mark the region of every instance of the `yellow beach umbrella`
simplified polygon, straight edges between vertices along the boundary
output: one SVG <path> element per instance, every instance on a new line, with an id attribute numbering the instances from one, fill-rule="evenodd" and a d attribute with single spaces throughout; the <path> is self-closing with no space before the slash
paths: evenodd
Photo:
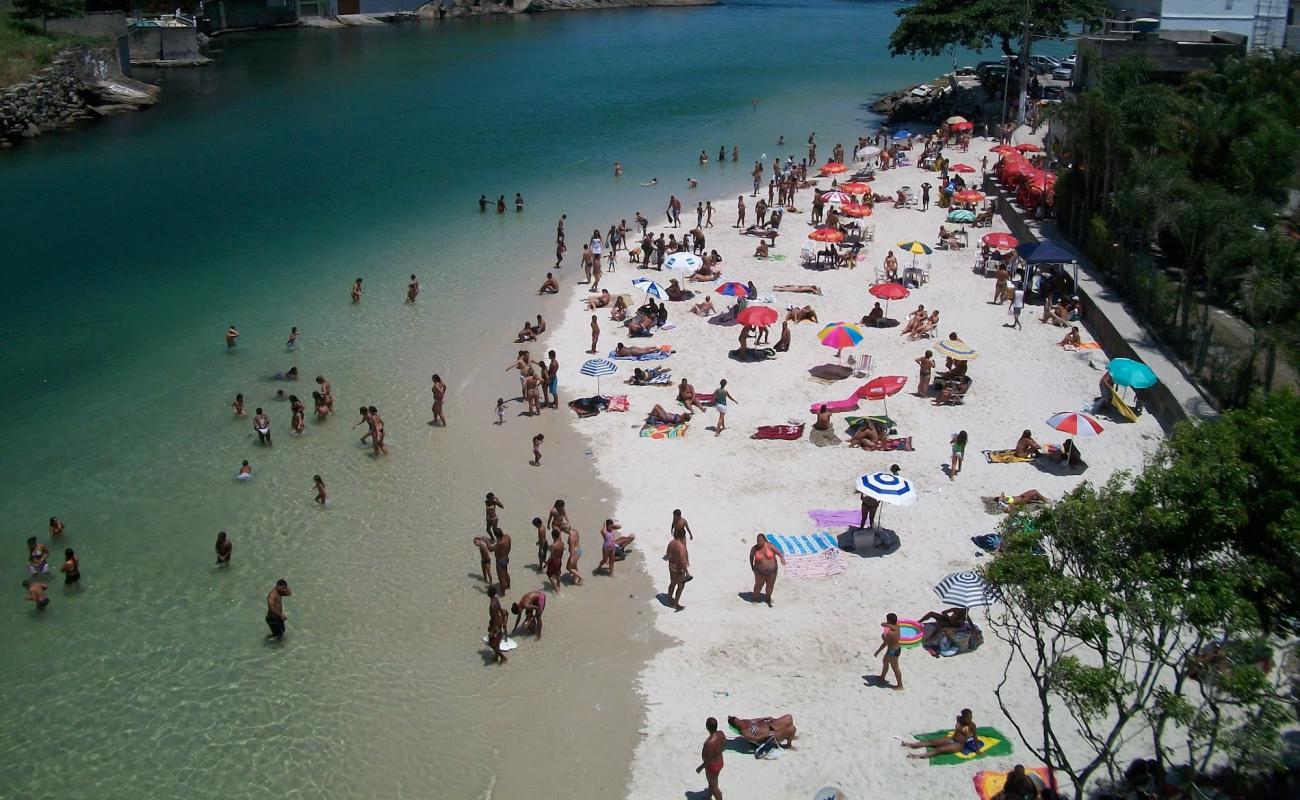
<path id="1" fill-rule="evenodd" d="M 915 255 L 929 255 L 933 252 L 930 247 L 919 241 L 900 241 L 895 245 L 905 252 L 911 253 Z"/>
<path id="2" fill-rule="evenodd" d="M 965 361 L 972 360 L 978 357 L 977 351 L 960 339 L 946 339 L 935 345 L 935 350 L 945 356 L 958 361 Z"/>

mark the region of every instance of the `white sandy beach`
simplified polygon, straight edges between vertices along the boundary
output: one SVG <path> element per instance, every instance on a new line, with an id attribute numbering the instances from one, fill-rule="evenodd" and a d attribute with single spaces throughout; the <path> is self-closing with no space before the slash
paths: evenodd
<path id="1" fill-rule="evenodd" d="M 763 363 L 738 363 L 727 356 L 737 345 L 738 325 L 718 326 L 688 312 L 690 303 L 669 303 L 671 330 L 631 341 L 602 308 L 601 356 L 617 342 L 674 346 L 675 356 L 649 365 L 672 369 L 673 388 L 624 386 L 636 363 L 623 361 L 602 386 L 604 395 L 628 394 L 631 409 L 573 422 L 591 442 L 601 477 L 620 490 L 616 513 L 637 544 L 658 593 L 668 586 L 664 555 L 672 509 L 681 507 L 697 536 L 689 544 L 692 575 L 680 614 L 649 598 L 659 628 L 677 643 L 658 654 L 638 678 L 647 714 L 627 797 L 659 799 L 705 788 L 704 776 L 696 774 L 706 719 L 793 714 L 799 733 L 795 750 L 772 762 L 729 750 L 720 785 L 728 797 L 808 798 L 822 785 L 840 786 L 851 799 L 899 796 L 972 796 L 972 774 L 1032 760 L 1017 740 L 1012 756 L 944 767 L 907 759 L 899 739 L 948 725 L 960 707 L 971 707 L 977 722 L 1015 735 L 993 695 L 1008 654 L 977 608 L 972 616 L 984 629 L 984 645 L 974 653 L 935 659 L 919 648 L 903 650 L 905 691 L 868 685 L 862 677 L 879 673 L 880 622 L 889 611 L 913 619 L 941 607 L 932 589 L 948 573 L 975 567 L 986 558 L 969 538 L 993 531 L 1002 517 L 986 514 L 981 497 L 1037 489 L 1054 499 L 1086 479 L 1098 484 L 1117 470 L 1137 469 L 1162 433 L 1150 414 L 1079 442 L 1089 468 L 1080 476 L 1027 464 L 987 464 L 979 451 L 1012 447 L 1025 427 L 1044 445 L 1068 438 L 1043 423 L 1054 412 L 1088 408 L 1106 357 L 1099 351 L 1065 352 L 1056 345 L 1064 331 L 1039 322 L 1040 306 L 1026 307 L 1021 331 L 1008 329 L 1007 306 L 990 306 L 994 281 L 972 273 L 975 248 L 934 252 L 929 283 L 892 305 L 889 316 L 900 320 L 919 303 L 941 310 L 940 339 L 952 330 L 980 352 L 969 368 L 975 383 L 963 407 L 936 407 L 916 396 L 916 358 L 939 341 L 910 342 L 893 329 L 869 329 L 857 353 L 873 356 L 872 376 L 906 375 L 909 385 L 887 403 L 901 436 L 912 436 L 915 452 L 867 452 L 853 447 L 814 447 L 806 431 L 799 441 L 751 440 L 758 425 L 811 421 L 810 403 L 845 398 L 866 380 L 854 377 L 829 386 L 810 377 L 809 368 L 836 360 L 814 335 L 827 322 L 860 320 L 875 300 L 866 291 L 892 243 L 911 238 L 933 245 L 946 212 L 876 206 L 876 237 L 855 269 L 818 272 L 801 267 L 798 253 L 806 240 L 811 192 L 801 191 L 773 251 L 786 259 L 759 261 L 752 256 L 757 240 L 733 230 L 735 197 L 714 199 L 716 227 L 707 232 L 707 245 L 724 256 L 724 280 L 753 281 L 764 296 L 775 283 L 817 283 L 824 295 L 776 294 L 776 306 L 812 304 L 822 322 L 794 324 L 790 351 Z M 883 526 L 897 533 L 901 547 L 882 556 L 863 532 L 843 574 L 820 578 L 778 578 L 774 609 L 740 599 L 753 586 L 747 553 L 757 533 L 807 534 L 817 532 L 808 509 L 856 509 L 855 477 L 897 463 L 921 493 L 912 507 L 883 506 Z M 734 398 L 722 437 L 713 436 L 716 413 L 696 417 L 684 438 L 665 440 L 642 439 L 637 432 L 655 402 L 677 412 L 675 383 L 684 376 L 704 395 L 724 377 Z M 578 308 L 579 286 L 550 342 L 562 358 L 564 399 L 595 393 L 594 380 L 578 374 L 589 343 L 589 313 Z M 629 281 L 646 274 L 665 284 L 678 274 L 638 270 L 621 256 L 616 273 L 603 275 L 604 288 L 634 295 Z M 878 173 L 873 188 L 881 194 L 938 177 L 912 167 Z M 961 429 L 970 434 L 965 467 L 954 481 L 946 475 L 950 436 Z M 969 154 L 952 154 L 953 161 L 977 165 L 992 143 L 976 139 Z M 571 223 L 573 232 L 608 227 L 608 219 Z M 686 196 L 682 232 L 692 228 L 694 196 Z M 1016 704 L 1028 716 L 1036 706 L 1027 688 Z M 859 414 L 884 413 L 881 404 L 864 401 Z M 845 438 L 843 415 L 836 415 L 835 431 Z M 989 229 L 970 229 L 972 246 Z M 720 310 L 732 299 L 714 295 Z M 657 194 L 646 206 L 662 207 Z"/>

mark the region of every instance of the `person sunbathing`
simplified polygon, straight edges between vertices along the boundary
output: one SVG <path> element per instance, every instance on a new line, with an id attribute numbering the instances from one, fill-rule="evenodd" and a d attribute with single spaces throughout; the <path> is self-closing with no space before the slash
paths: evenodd
<path id="1" fill-rule="evenodd" d="M 708 263 L 704 263 L 698 270 L 687 277 L 688 280 L 694 282 L 709 282 L 720 278 L 722 274 L 721 269 L 716 269 Z"/>
<path id="2" fill-rule="evenodd" d="M 698 410 L 699 412 L 704 413 L 705 409 L 700 403 L 696 395 L 694 387 L 685 378 L 680 381 L 677 400 L 689 411 L 693 408 Z"/>
<path id="3" fill-rule="evenodd" d="M 911 340 L 915 341 L 930 335 L 937 326 L 939 321 L 939 312 L 936 308 L 925 321 L 919 323 L 911 334 Z"/>
<path id="4" fill-rule="evenodd" d="M 1032 437 L 1029 429 L 1025 429 L 1022 433 L 1015 447 L 1014 452 L 1015 456 L 1019 458 L 1031 458 L 1039 455 L 1041 447 Z"/>
<path id="5" fill-rule="evenodd" d="M 623 296 L 620 295 L 615 299 L 613 308 L 611 311 L 611 319 L 615 321 L 624 321 L 628 313 L 627 302 Z"/>
<path id="6" fill-rule="evenodd" d="M 656 317 L 641 313 L 639 313 L 634 319 L 625 322 L 629 336 L 636 337 L 650 336 L 656 323 Z"/>
<path id="7" fill-rule="evenodd" d="M 951 404 L 963 396 L 969 390 L 970 382 L 969 378 L 963 376 L 959 378 L 945 380 L 940 391 L 931 402 L 935 406 Z"/>
<path id="8" fill-rule="evenodd" d="M 819 322 L 815 310 L 810 306 L 807 305 L 801 308 L 790 306 L 787 310 L 786 320 L 795 322 L 808 321 Z"/>
<path id="9" fill-rule="evenodd" d="M 523 327 L 515 339 L 515 343 L 520 343 L 528 341 L 536 341 L 536 333 L 530 323 L 526 321 Z"/>
<path id="10" fill-rule="evenodd" d="M 616 345 L 615 352 L 615 357 L 637 357 L 660 352 L 662 348 L 649 346 L 628 346 L 621 342 Z"/>
<path id="11" fill-rule="evenodd" d="M 558 282 L 554 277 L 552 273 L 548 272 L 545 280 L 538 291 L 538 295 L 549 294 L 555 294 L 559 292 L 559 286 Z"/>
<path id="12" fill-rule="evenodd" d="M 753 224 L 746 227 L 742 233 L 745 235 L 757 236 L 762 238 L 769 237 L 773 237 L 778 233 L 777 229 L 764 225 Z"/>
<path id="13" fill-rule="evenodd" d="M 751 743 L 760 745 L 772 740 L 784 748 L 793 750 L 792 741 L 798 733 L 791 714 L 787 714 L 780 717 L 767 717 L 744 719 L 733 716 L 727 718 L 728 723 L 745 739 Z"/>
<path id="14" fill-rule="evenodd" d="M 861 319 L 861 325 L 869 327 L 878 327 L 884 317 L 884 312 L 879 302 L 876 302 L 870 312 Z"/>
<path id="15" fill-rule="evenodd" d="M 647 417 L 649 424 L 667 424 L 674 425 L 691 421 L 692 414 L 688 412 L 680 414 L 671 413 L 666 410 L 660 404 L 656 404 Z"/>
<path id="16" fill-rule="evenodd" d="M 595 297 L 590 297 L 585 300 L 587 310 L 591 310 L 608 306 L 611 301 L 611 296 L 607 289 L 602 289 L 600 294 Z"/>
<path id="17" fill-rule="evenodd" d="M 907 193 L 901 188 L 897 191 L 893 206 L 896 208 L 904 208 L 907 203 Z"/>
<path id="18" fill-rule="evenodd" d="M 1014 496 L 1009 496 L 1004 493 L 995 498 L 999 508 L 1004 511 L 1008 512 L 1015 507 L 1031 504 L 1044 504 L 1052 502 L 1047 497 L 1043 495 L 1035 489 L 1031 489 Z"/>
<path id="19" fill-rule="evenodd" d="M 970 709 L 962 709 L 955 722 L 953 733 L 949 736 L 903 743 L 905 747 L 925 749 L 923 753 L 910 753 L 908 758 L 926 759 L 945 754 L 967 753 L 976 754 L 983 747 L 977 736 L 977 728 Z"/>
<path id="20" fill-rule="evenodd" d="M 791 333 L 788 321 L 782 321 L 782 332 L 777 342 L 773 348 L 775 352 L 788 352 L 791 339 Z"/>
<path id="21" fill-rule="evenodd" d="M 943 636 L 950 638 L 968 622 L 968 613 L 966 609 L 958 607 L 953 607 L 940 612 L 931 611 L 922 616 L 918 621 L 923 624 L 928 620 L 933 620 L 937 623 L 935 630 L 924 637 L 922 644 L 927 647 L 936 646 Z"/>
<path id="22" fill-rule="evenodd" d="M 772 288 L 773 291 L 796 293 L 804 293 L 820 295 L 823 293 L 818 286 L 814 285 L 790 284 L 784 284 L 782 285 L 774 285 Z"/>
<path id="23" fill-rule="evenodd" d="M 927 313 L 923 304 L 920 304 L 917 309 L 908 316 L 908 319 L 899 335 L 907 335 L 915 331 L 918 326 L 927 319 Z"/>
<path id="24" fill-rule="evenodd" d="M 945 381 L 965 381 L 967 378 L 968 362 L 964 361 L 957 361 L 948 356 L 945 360 L 945 370 L 936 374 L 938 378 Z"/>
<path id="25" fill-rule="evenodd" d="M 712 301 L 712 295 L 706 295 L 703 301 L 692 306 L 691 313 L 701 316 L 711 316 L 717 313 Z"/>
<path id="26" fill-rule="evenodd" d="M 848 443 L 850 447 L 857 446 L 866 449 L 872 449 L 884 441 L 885 435 L 883 428 L 876 421 L 868 420 L 853 434 Z"/>
<path id="27" fill-rule="evenodd" d="M 821 404 L 816 414 L 813 426 L 814 430 L 827 431 L 832 430 L 832 423 L 831 419 L 832 415 L 825 404 Z"/>
<path id="28" fill-rule="evenodd" d="M 652 385 L 657 378 L 665 378 L 671 375 L 671 370 L 662 368 L 653 368 L 646 370 L 640 368 L 636 368 L 632 377 L 629 382 L 630 385 L 641 386 Z"/>
<path id="29" fill-rule="evenodd" d="M 667 290 L 668 300 L 670 301 L 677 302 L 685 300 L 685 293 L 676 278 L 670 280 Z"/>
<path id="30" fill-rule="evenodd" d="M 769 258 L 769 247 L 767 243 L 762 240 L 757 247 L 754 254 L 755 258 L 765 259 Z"/>
<path id="31" fill-rule="evenodd" d="M 1072 326 L 1064 338 L 1058 342 L 1058 345 L 1069 351 L 1077 350 L 1082 343 L 1081 337 L 1079 331 L 1078 326 Z"/>

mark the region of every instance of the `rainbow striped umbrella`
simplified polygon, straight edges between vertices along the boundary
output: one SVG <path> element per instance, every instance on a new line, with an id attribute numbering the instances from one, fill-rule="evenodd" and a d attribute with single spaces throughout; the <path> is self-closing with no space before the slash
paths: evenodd
<path id="1" fill-rule="evenodd" d="M 837 349 L 837 357 L 842 349 L 856 346 L 864 337 L 862 331 L 852 323 L 836 322 L 828 325 L 818 332 L 817 336 L 821 343 L 825 346 Z"/>
<path id="2" fill-rule="evenodd" d="M 1104 429 L 1098 421 L 1089 414 L 1077 411 L 1059 412 L 1046 420 L 1047 424 L 1057 430 L 1078 438 L 1085 438 L 1099 435 Z"/>

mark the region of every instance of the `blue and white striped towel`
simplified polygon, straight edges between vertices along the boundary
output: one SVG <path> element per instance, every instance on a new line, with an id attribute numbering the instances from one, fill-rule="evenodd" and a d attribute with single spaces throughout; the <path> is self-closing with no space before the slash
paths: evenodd
<path id="1" fill-rule="evenodd" d="M 836 538 L 827 532 L 823 531 L 813 535 L 789 536 L 765 533 L 767 540 L 777 549 L 787 556 L 796 555 L 811 555 L 830 549 L 838 548 L 838 543 Z"/>

